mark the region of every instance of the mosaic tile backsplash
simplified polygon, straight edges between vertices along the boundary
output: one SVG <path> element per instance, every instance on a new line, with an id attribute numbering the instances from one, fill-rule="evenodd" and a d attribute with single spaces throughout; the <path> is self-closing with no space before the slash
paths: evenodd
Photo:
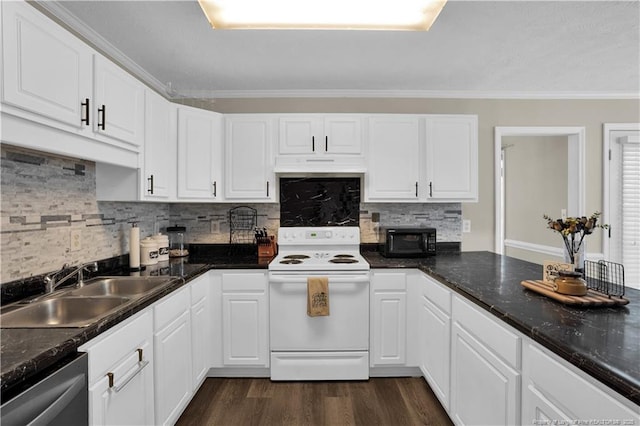
<path id="1" fill-rule="evenodd" d="M 178 224 L 187 227 L 187 241 L 191 243 L 229 243 L 229 209 L 238 206 L 233 204 L 113 202 L 102 202 L 96 200 L 95 163 L 2 145 L 0 149 L 1 173 L 0 232 L 0 283 L 12 281 L 57 270 L 65 263 L 74 264 L 128 254 L 128 230 L 133 222 L 139 223 L 142 238 L 159 230 L 164 233 L 167 226 Z M 438 242 L 462 242 L 462 213 L 460 204 L 417 204 L 383 203 L 369 204 L 359 203 L 359 222 L 362 243 L 376 243 L 379 225 L 411 225 L 436 227 Z M 275 236 L 280 225 L 280 204 L 246 204 L 257 210 L 257 225 Z M 81 235 L 81 250 L 72 251 L 70 243 L 72 230 Z"/>

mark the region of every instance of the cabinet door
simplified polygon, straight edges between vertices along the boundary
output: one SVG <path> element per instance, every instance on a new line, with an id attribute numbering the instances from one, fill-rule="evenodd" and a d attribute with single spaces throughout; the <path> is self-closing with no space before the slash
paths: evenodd
<path id="1" fill-rule="evenodd" d="M 420 351 L 421 357 L 420 368 L 425 378 L 436 395 L 445 408 L 449 408 L 450 368 L 450 341 L 451 335 L 450 328 L 451 320 L 450 316 L 440 310 L 423 295 L 420 316 Z"/>
<path id="2" fill-rule="evenodd" d="M 324 135 L 321 135 L 322 131 L 322 121 L 315 116 L 310 116 L 302 115 L 300 116 L 292 116 L 280 117 L 278 121 L 279 126 L 278 151 L 279 154 L 312 154 L 324 149 Z"/>
<path id="3" fill-rule="evenodd" d="M 382 272 L 374 271 L 371 278 L 372 300 L 371 316 L 370 320 L 371 328 L 370 344 L 371 348 L 371 365 L 406 365 L 406 340 L 407 332 L 406 323 L 407 313 L 406 272 Z"/>
<path id="4" fill-rule="evenodd" d="M 367 151 L 367 160 L 368 170 L 365 176 L 365 201 L 369 202 L 382 201 L 418 201 L 420 177 L 419 173 L 421 132 L 420 131 L 420 119 L 416 116 L 383 116 L 370 118 Z"/>
<path id="5" fill-rule="evenodd" d="M 262 117 L 246 116 L 228 117 L 226 121 L 225 156 L 225 199 L 230 200 L 275 201 L 275 180 L 273 172 L 273 162 L 271 152 L 271 137 L 272 130 L 271 119 Z"/>
<path id="6" fill-rule="evenodd" d="M 371 359 L 373 365 L 402 365 L 406 363 L 406 292 L 374 292 L 373 299 L 373 319 L 372 324 L 373 328 L 372 353 Z"/>
<path id="7" fill-rule="evenodd" d="M 138 346 L 142 351 L 143 362 L 140 362 L 138 351 L 133 351 L 110 370 L 114 378 L 113 386 L 110 387 L 109 379 L 106 375 L 89 388 L 90 424 L 95 425 L 138 425 L 142 426 L 154 424 L 154 397 L 153 368 L 150 364 L 145 365 L 147 355 L 153 352 L 150 339 Z M 127 378 L 132 378 L 127 382 Z"/>
<path id="8" fill-rule="evenodd" d="M 190 400 L 192 393 L 191 337 L 190 312 L 186 309 L 180 316 L 164 328 L 156 332 L 154 336 L 155 382 L 156 389 L 155 402 L 156 412 L 155 416 L 156 424 L 174 424 Z"/>
<path id="9" fill-rule="evenodd" d="M 3 102 L 43 116 L 74 128 L 86 127 L 96 117 L 88 117 L 92 93 L 92 50 L 85 44 L 25 2 L 9 1 L 1 4 L 2 9 L 3 67 L 2 73 L 3 93 Z"/>
<path id="10" fill-rule="evenodd" d="M 493 425 L 513 425 L 519 423 L 520 377 L 518 372 L 506 364 L 486 347 L 454 321 L 452 329 L 451 390 L 450 414 L 454 423 L 462 425 L 478 424 Z"/>
<path id="11" fill-rule="evenodd" d="M 191 295 L 191 331 L 193 375 L 193 388 L 195 392 L 205 378 L 211 365 L 211 359 L 212 321 L 209 296 L 209 273 L 197 278 L 190 283 Z"/>
<path id="12" fill-rule="evenodd" d="M 266 292 L 254 292 L 250 293 L 223 293 L 222 297 L 223 307 L 223 337 L 224 365 L 234 365 L 268 367 L 269 352 L 268 337 L 268 323 L 267 300 Z"/>
<path id="13" fill-rule="evenodd" d="M 360 117 L 336 115 L 332 115 L 324 118 L 324 135 L 321 134 L 320 147 L 323 152 L 331 154 L 362 154 L 362 120 Z"/>
<path id="14" fill-rule="evenodd" d="M 117 65 L 98 54 L 94 54 L 94 103 L 93 110 L 96 116 L 93 121 L 94 131 L 102 135 L 138 146 L 144 144 L 145 86 Z"/>
<path id="15" fill-rule="evenodd" d="M 141 199 L 174 199 L 176 192 L 177 168 L 177 137 L 176 128 L 177 114 L 175 106 L 170 102 L 154 92 L 147 90 L 145 106 L 145 126 L 144 167 L 142 175 Z"/>
<path id="16" fill-rule="evenodd" d="M 181 106 L 178 110 L 178 198 L 186 198 L 215 200 L 221 198 L 221 170 L 222 166 L 221 145 L 222 114 Z"/>
<path id="17" fill-rule="evenodd" d="M 428 185 L 428 199 L 435 201 L 477 201 L 478 193 L 478 179 L 477 116 L 448 116 L 430 115 L 425 117 L 426 123 L 426 169 Z"/>

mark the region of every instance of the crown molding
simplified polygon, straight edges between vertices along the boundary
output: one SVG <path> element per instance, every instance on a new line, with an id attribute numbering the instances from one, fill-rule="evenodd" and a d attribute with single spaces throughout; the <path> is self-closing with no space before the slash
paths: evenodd
<path id="1" fill-rule="evenodd" d="M 57 19 L 61 24 L 96 50 L 118 64 L 124 69 L 138 79 L 165 97 L 170 98 L 170 95 L 167 90 L 167 86 L 152 75 L 130 58 L 70 12 L 56 1 L 44 0 L 37 0 L 33 2 L 38 9 L 48 12 L 50 16 Z"/>
<path id="2" fill-rule="evenodd" d="M 560 100 L 564 99 L 571 100 L 619 100 L 632 99 L 640 100 L 640 93 L 622 92 L 519 92 L 493 91 L 469 91 L 413 90 L 366 90 L 328 89 L 320 90 L 310 89 L 308 90 L 179 90 L 180 98 L 214 99 L 233 98 L 415 98 L 468 99 L 485 99 Z"/>
<path id="3" fill-rule="evenodd" d="M 189 99 L 264 98 L 404 98 L 457 99 L 492 99 L 537 100 L 640 100 L 640 92 L 532 92 L 453 90 L 399 90 L 377 89 L 368 90 L 350 89 L 311 89 L 277 90 L 183 90 L 170 88 L 135 62 L 57 2 L 48 0 L 37 0 L 31 3 L 37 8 L 46 12 L 67 28 L 101 53 L 108 57 L 148 86 L 170 100 Z"/>

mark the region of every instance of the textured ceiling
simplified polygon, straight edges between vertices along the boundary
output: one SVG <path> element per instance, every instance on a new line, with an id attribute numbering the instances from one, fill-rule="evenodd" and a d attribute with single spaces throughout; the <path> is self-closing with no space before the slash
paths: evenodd
<path id="1" fill-rule="evenodd" d="M 74 16 L 64 16 L 45 6 L 99 47 L 119 54 L 115 58 L 129 58 L 149 74 L 142 78 L 154 80 L 155 87 L 171 84 L 176 96 L 209 97 L 329 94 L 350 96 L 382 94 L 406 96 L 437 95 L 447 96 L 564 97 L 631 97 L 640 94 L 640 2 L 599 1 L 462 1 L 450 0 L 429 32 L 322 31 L 286 30 L 212 30 L 196 1 L 64 1 L 55 3 Z"/>

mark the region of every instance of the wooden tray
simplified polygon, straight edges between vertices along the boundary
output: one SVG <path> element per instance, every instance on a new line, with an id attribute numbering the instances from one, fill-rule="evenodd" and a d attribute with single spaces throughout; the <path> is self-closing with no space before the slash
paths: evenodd
<path id="1" fill-rule="evenodd" d="M 555 300 L 568 305 L 582 306 L 586 307 L 597 306 L 607 306 L 626 305 L 630 301 L 622 297 L 610 297 L 604 294 L 588 288 L 587 294 L 583 296 L 574 296 L 562 294 L 555 292 L 551 284 L 540 280 L 526 280 L 521 282 L 521 285 L 528 289 L 544 295 Z"/>

